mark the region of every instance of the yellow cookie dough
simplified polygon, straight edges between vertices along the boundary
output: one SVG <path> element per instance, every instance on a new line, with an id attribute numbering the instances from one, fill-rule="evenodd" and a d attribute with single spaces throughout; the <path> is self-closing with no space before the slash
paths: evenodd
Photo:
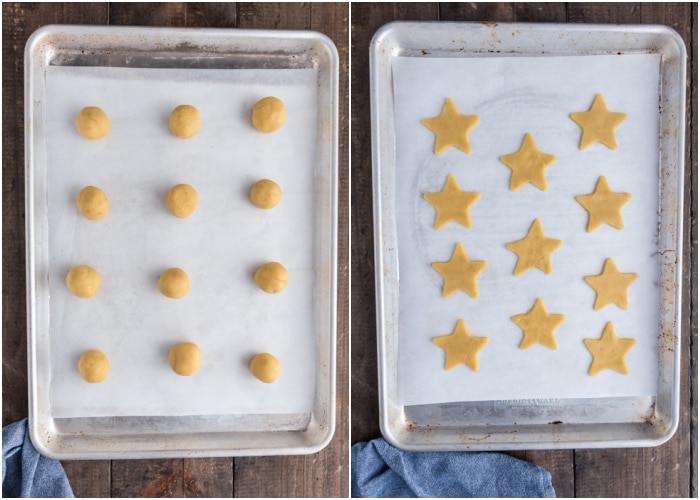
<path id="1" fill-rule="evenodd" d="M 165 204 L 168 210 L 174 215 L 180 218 L 185 218 L 192 214 L 198 205 L 198 195 L 196 191 L 191 185 L 185 184 L 179 184 L 172 187 L 167 193 L 165 199 Z"/>
<path id="2" fill-rule="evenodd" d="M 176 299 L 184 297 L 188 293 L 190 286 L 188 276 L 185 271 L 179 268 L 172 268 L 163 272 L 160 276 L 158 283 L 158 287 L 161 293 L 167 297 Z"/>
<path id="3" fill-rule="evenodd" d="M 257 285 L 264 291 L 271 294 L 279 293 L 285 288 L 288 282 L 288 273 L 285 267 L 281 264 L 277 262 L 269 262 L 259 267 L 254 274 L 254 279 Z"/>
<path id="4" fill-rule="evenodd" d="M 436 210 L 436 214 L 434 224 L 434 229 L 438 230 L 447 224 L 452 221 L 456 222 L 467 228 L 471 228 L 472 224 L 469 212 L 469 208 L 482 197 L 479 192 L 469 192 L 461 190 L 455 177 L 450 173 L 441 192 L 424 193 L 423 196 Z"/>
<path id="5" fill-rule="evenodd" d="M 265 209 L 270 209 L 276 206 L 280 201 L 282 193 L 280 186 L 273 181 L 268 179 L 261 179 L 252 186 L 250 193 L 250 198 L 253 203 L 260 208 Z"/>
<path id="6" fill-rule="evenodd" d="M 272 383 L 279 377 L 281 369 L 279 360 L 271 354 L 267 353 L 262 353 L 254 356 L 250 363 L 249 368 L 252 374 L 261 381 L 267 383 Z"/>
<path id="7" fill-rule="evenodd" d="M 507 244 L 506 248 L 516 254 L 518 258 L 513 274 L 517 276 L 532 269 L 537 268 L 548 274 L 552 274 L 552 263 L 551 261 L 552 253 L 562 245 L 562 240 L 546 237 L 540 220 L 536 219 L 532 224 L 525 238 Z"/>
<path id="8" fill-rule="evenodd" d="M 437 345 L 445 351 L 445 363 L 444 368 L 447 372 L 462 363 L 475 372 L 479 370 L 478 353 L 485 347 L 489 340 L 488 337 L 475 337 L 470 333 L 466 324 L 463 320 L 459 320 L 455 328 L 451 334 L 440 336 L 432 339 L 433 343 Z"/>
<path id="9" fill-rule="evenodd" d="M 76 204 L 78 209 L 85 218 L 92 220 L 100 220 L 109 210 L 109 204 L 105 193 L 99 188 L 92 186 L 88 186 L 83 188 L 76 197 Z"/>
<path id="10" fill-rule="evenodd" d="M 460 114 L 456 106 L 451 98 L 446 98 L 440 115 L 430 118 L 422 119 L 420 123 L 435 134 L 434 154 L 439 155 L 451 147 L 454 147 L 468 154 L 472 151 L 468 136 L 470 131 L 479 123 L 480 119 L 479 115 L 464 115 Z"/>
<path id="11" fill-rule="evenodd" d="M 169 123 L 170 129 L 173 134 L 179 138 L 184 139 L 189 139 L 197 134 L 201 125 L 201 119 L 198 109 L 190 105 L 179 105 L 171 113 Z"/>
<path id="12" fill-rule="evenodd" d="M 269 133 L 274 132 L 281 128 L 285 122 L 286 116 L 285 108 L 283 103 L 280 99 L 270 96 L 260 100 L 253 106 L 252 115 L 252 122 L 255 128 L 260 131 Z"/>
<path id="13" fill-rule="evenodd" d="M 579 148 L 581 150 L 585 149 L 597 142 L 601 143 L 613 150 L 617 149 L 617 144 L 615 134 L 615 130 L 627 117 L 626 113 L 613 112 L 609 111 L 602 95 L 597 93 L 590 109 L 584 112 L 576 112 L 570 114 L 571 119 L 581 127 L 582 133 Z"/>
<path id="14" fill-rule="evenodd" d="M 91 140 L 100 139 L 107 135 L 110 129 L 110 121 L 105 112 L 100 107 L 85 107 L 78 114 L 75 121 L 76 127 L 79 133 L 84 137 Z"/>
<path id="15" fill-rule="evenodd" d="M 79 265 L 72 268 L 68 273 L 66 277 L 66 284 L 68 289 L 75 295 L 82 298 L 88 298 L 92 296 L 98 291 L 100 283 L 100 276 L 96 270 L 88 266 L 83 265 Z"/>
<path id="16" fill-rule="evenodd" d="M 463 291 L 473 298 L 478 298 L 478 291 L 477 278 L 487 266 L 487 262 L 471 260 L 468 256 L 465 249 L 461 243 L 457 243 L 452 256 L 450 260 L 446 262 L 435 262 L 431 265 L 436 271 L 442 275 L 444 281 L 442 297 L 445 298 L 450 296 L 457 291 Z"/>
<path id="17" fill-rule="evenodd" d="M 562 324 L 566 317 L 562 314 L 554 314 L 548 313 L 541 298 L 537 298 L 532 308 L 526 313 L 518 314 L 511 317 L 511 320 L 523 330 L 523 337 L 520 345 L 520 349 L 526 349 L 538 343 L 555 350 L 558 348 L 554 332 L 555 329 Z"/>
<path id="18" fill-rule="evenodd" d="M 199 346 L 194 343 L 189 342 L 185 343 L 180 343 L 175 345 L 170 349 L 168 357 L 169 363 L 173 371 L 179 375 L 186 376 L 190 376 L 194 374 L 200 369 L 201 363 L 201 356 Z"/>
<path id="19" fill-rule="evenodd" d="M 586 338 L 584 342 L 587 348 L 593 357 L 588 373 L 591 377 L 606 369 L 610 369 L 622 374 L 628 374 L 628 368 L 625 362 L 625 357 L 628 351 L 636 344 L 636 340 L 631 338 L 621 338 L 616 335 L 615 329 L 613 323 L 609 322 L 606 325 L 600 338 L 596 339 Z"/>
<path id="20" fill-rule="evenodd" d="M 631 198 L 631 194 L 627 193 L 618 193 L 612 192 L 605 176 L 600 176 L 593 193 L 586 195 L 581 195 L 574 197 L 577 201 L 589 214 L 587 226 L 587 232 L 592 232 L 600 226 L 606 224 L 617 229 L 624 229 L 624 222 L 621 213 L 621 209 Z"/>
<path id="21" fill-rule="evenodd" d="M 99 383 L 105 380 L 109 373 L 110 369 L 109 360 L 105 354 L 96 350 L 90 350 L 82 354 L 78 362 L 78 370 L 82 378 L 89 383 Z"/>
<path id="22" fill-rule="evenodd" d="M 585 276 L 584 279 L 588 285 L 592 287 L 596 292 L 596 298 L 594 304 L 594 310 L 599 310 L 610 304 L 614 304 L 624 310 L 628 309 L 628 289 L 638 276 L 636 273 L 624 273 L 620 272 L 612 258 L 606 258 L 601 274 L 595 275 Z"/>
<path id="23" fill-rule="evenodd" d="M 509 168 L 512 172 L 510 182 L 510 187 L 511 191 L 517 191 L 524 184 L 529 182 L 538 188 L 543 191 L 547 191 L 547 186 L 545 174 L 545 169 L 556 161 L 556 156 L 540 151 L 531 133 L 527 133 L 524 138 L 518 151 L 510 154 L 499 157 L 499 160 Z"/>

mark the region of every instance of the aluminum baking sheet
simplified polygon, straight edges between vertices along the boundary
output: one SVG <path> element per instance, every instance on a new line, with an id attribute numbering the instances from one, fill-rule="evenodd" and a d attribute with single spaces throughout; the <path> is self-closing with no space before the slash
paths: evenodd
<path id="1" fill-rule="evenodd" d="M 371 49 L 371 65 L 376 262 L 381 426 L 386 438 L 405 449 L 509 449 L 656 445 L 671 437 L 678 421 L 680 270 L 685 50 L 679 35 L 666 27 L 449 23 L 391 23 L 376 33 Z M 588 109 L 596 93 L 603 93 L 611 110 L 625 110 L 629 119 L 617 130 L 619 149 L 613 152 L 600 144 L 579 152 L 580 128 L 567 117 L 570 112 Z M 558 157 L 547 171 L 548 192 L 527 185 L 515 194 L 508 190 L 509 171 L 497 158 L 518 149 L 525 132 L 532 132 L 541 149 Z M 624 213 L 625 231 L 605 228 L 586 234 L 586 212 L 572 200 L 575 195 L 591 193 L 600 174 L 620 191 L 634 193 Z M 630 309 L 593 311 L 594 292 L 580 277 L 598 273 L 606 256 L 628 264 L 640 277 L 630 292 Z M 472 154 L 455 150 L 433 155 L 434 134 L 420 125 L 420 119 L 438 115 L 446 97 L 452 97 L 461 113 L 479 115 L 482 121 L 471 131 Z M 505 243 L 523 238 L 534 218 L 542 220 L 547 235 L 565 241 L 553 258 L 554 274 L 533 273 L 512 277 L 516 256 L 505 249 Z M 470 209 L 473 225 L 470 230 L 453 224 L 436 232 L 432 227 L 435 211 L 422 197 L 422 193 L 440 191 L 448 173 L 454 174 L 463 189 L 481 192 L 482 198 Z M 625 377 L 610 371 L 591 377 L 586 374 L 591 358 L 581 340 L 599 337 L 607 321 L 613 321 L 620 336 L 635 337 L 637 343 L 627 359 L 631 374 Z M 441 299 L 442 280 L 429 263 L 448 260 L 457 241 L 465 245 L 471 259 L 489 261 L 479 280 L 479 300 L 474 300 L 461 293 Z M 509 318 L 529 309 L 536 298 L 543 298 L 549 312 L 566 313 L 566 320 L 557 331 L 558 351 L 536 345 L 524 352 L 517 348 L 523 333 Z M 478 374 L 463 366 L 445 372 L 443 351 L 430 343 L 431 338 L 451 332 L 458 319 L 464 319 L 474 335 L 490 337 L 488 346 L 481 353 Z"/>
<path id="2" fill-rule="evenodd" d="M 315 452 L 331 440 L 334 425 L 336 217 L 337 165 L 337 52 L 326 36 L 311 32 L 113 28 L 49 26 L 38 31 L 27 44 L 27 210 L 29 322 L 30 427 L 35 444 L 48 455 L 63 458 L 290 454 Z M 261 134 L 250 126 L 250 109 L 258 99 L 273 94 L 285 101 L 288 122 L 276 134 Z M 93 104 L 105 109 L 113 125 L 107 138 L 88 142 L 78 135 L 73 123 L 77 110 Z M 202 369 L 188 378 L 175 376 L 166 362 L 169 346 L 180 341 L 196 341 L 202 350 Z M 99 270 L 102 284 L 97 296 L 86 300 L 71 296 L 63 282 L 67 269 L 82 262 Z M 201 132 L 187 142 L 173 137 L 166 126 L 170 110 L 182 103 L 194 104 L 203 116 Z M 163 198 L 170 186 L 183 182 L 194 185 L 201 199 L 196 211 L 186 219 L 175 219 L 164 209 Z M 101 221 L 86 221 L 76 212 L 73 198 L 84 185 L 101 186 L 110 201 L 110 212 Z M 85 384 L 76 373 L 76 358 L 86 349 L 101 349 L 110 356 L 111 374 L 102 384 Z M 287 290 L 275 296 L 260 291 L 251 280 L 254 268 L 267 261 L 283 261 L 291 276 Z M 191 293 L 176 301 L 161 296 L 155 287 L 159 273 L 170 267 L 182 267 L 190 274 Z M 261 177 L 276 180 L 283 189 L 283 202 L 270 212 L 257 209 L 247 200 L 249 187 Z M 246 370 L 249 359 L 257 352 L 272 352 L 281 360 L 282 374 L 274 384 L 261 384 Z"/>

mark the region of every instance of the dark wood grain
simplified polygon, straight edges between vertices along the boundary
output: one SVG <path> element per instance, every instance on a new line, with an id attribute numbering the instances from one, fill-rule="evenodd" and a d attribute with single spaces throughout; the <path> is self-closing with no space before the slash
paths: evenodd
<path id="1" fill-rule="evenodd" d="M 184 497 L 184 459 L 158 459 L 156 460 L 112 460 L 111 496 L 125 498 L 145 497 L 149 498 L 162 497 Z"/>
<path id="2" fill-rule="evenodd" d="M 185 497 L 192 498 L 229 498 L 233 496 L 233 460 L 229 458 L 205 458 L 201 459 L 187 459 L 183 460 L 183 492 Z"/>
<path id="3" fill-rule="evenodd" d="M 684 276 L 683 284 L 681 420 L 678 432 L 667 444 L 656 448 L 544 451 L 519 451 L 510 454 L 541 465 L 552 473 L 554 486 L 558 496 L 697 496 L 697 414 L 697 236 L 697 215 L 695 210 L 697 190 L 697 69 L 695 60 L 697 49 L 697 4 L 595 3 L 431 3 L 419 5 L 424 17 L 405 11 L 414 4 L 352 4 L 352 57 L 353 63 L 351 96 L 352 108 L 352 299 L 352 443 L 379 437 L 377 408 L 374 283 L 371 195 L 371 170 L 367 60 L 367 47 L 372 35 L 380 25 L 393 20 L 422 18 L 434 20 L 502 22 L 653 23 L 666 24 L 678 30 L 688 46 L 688 129 L 685 180 Z"/>

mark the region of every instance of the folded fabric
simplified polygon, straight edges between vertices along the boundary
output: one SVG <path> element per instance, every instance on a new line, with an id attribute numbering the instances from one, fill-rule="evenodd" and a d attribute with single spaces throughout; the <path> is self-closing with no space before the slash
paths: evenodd
<path id="1" fill-rule="evenodd" d="M 2 497 L 28 498 L 45 497 L 61 498 L 73 498 L 74 496 L 63 468 L 59 461 L 42 456 L 34 447 L 30 439 L 27 424 L 27 418 L 2 428 L 3 441 Z"/>
<path id="2" fill-rule="evenodd" d="M 551 474 L 538 466 L 502 453 L 490 452 L 414 452 L 399 450 L 380 438 L 367 442 L 356 443 L 352 448 L 351 493 L 353 497 L 386 498 L 401 498 L 491 497 L 554 497 L 555 493 L 551 483 Z"/>

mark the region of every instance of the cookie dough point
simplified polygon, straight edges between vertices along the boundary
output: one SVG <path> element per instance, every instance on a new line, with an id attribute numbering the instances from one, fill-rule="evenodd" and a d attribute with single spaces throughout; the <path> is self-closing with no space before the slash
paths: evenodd
<path id="1" fill-rule="evenodd" d="M 268 179 L 261 179 L 252 186 L 250 193 L 250 198 L 253 203 L 260 208 L 265 209 L 270 209 L 276 206 L 280 201 L 282 193 L 280 186 L 273 181 Z"/>
<path id="2" fill-rule="evenodd" d="M 172 268 L 163 272 L 160 276 L 158 283 L 158 287 L 161 293 L 167 297 L 176 299 L 184 297 L 188 293 L 190 286 L 188 276 L 185 271 L 179 268 Z"/>
<path id="3" fill-rule="evenodd" d="M 89 266 L 79 265 L 72 268 L 68 273 L 66 277 L 66 284 L 68 289 L 75 295 L 82 298 L 88 298 L 92 296 L 98 291 L 100 283 L 100 278 L 98 272 Z"/>
<path id="4" fill-rule="evenodd" d="M 169 124 L 172 133 L 179 138 L 184 139 L 189 139 L 198 133 L 201 125 L 201 120 L 199 112 L 194 106 L 188 105 L 180 105 L 171 112 Z"/>
<path id="5" fill-rule="evenodd" d="M 175 345 L 170 349 L 168 357 L 170 366 L 176 374 L 184 376 L 190 376 L 194 374 L 200 369 L 201 363 L 201 357 L 200 350 L 197 344 L 189 342 L 187 343 L 180 343 Z"/>
<path id="6" fill-rule="evenodd" d="M 109 210 L 109 204 L 106 196 L 102 190 L 93 186 L 88 186 L 83 188 L 76 197 L 76 204 L 78 209 L 84 217 L 90 220 L 100 220 Z"/>
<path id="7" fill-rule="evenodd" d="M 96 350 L 90 350 L 82 354 L 78 362 L 78 370 L 82 378 L 89 383 L 99 383 L 105 380 L 109 373 L 110 369 L 108 358 L 104 353 Z"/>
<path id="8" fill-rule="evenodd" d="M 84 137 L 91 140 L 100 139 L 107 135 L 110 129 L 110 124 L 109 119 L 104 111 L 98 107 L 85 107 L 78 114 L 75 121 L 76 127 L 79 133 Z"/>
<path id="9" fill-rule="evenodd" d="M 286 116 L 285 108 L 283 102 L 278 98 L 270 96 L 260 100 L 253 106 L 252 117 L 252 122 L 255 128 L 260 131 L 269 133 L 274 132 L 282 127 L 285 122 Z"/>
<path id="10" fill-rule="evenodd" d="M 271 354 L 267 353 L 262 353 L 254 356 L 251 361 L 249 367 L 252 374 L 261 381 L 268 384 L 273 382 L 280 376 L 281 366 L 279 360 Z"/>
<path id="11" fill-rule="evenodd" d="M 275 262 L 269 262 L 259 267 L 256 271 L 254 277 L 255 282 L 261 289 L 267 293 L 273 294 L 281 292 L 286 286 L 288 282 L 288 273 L 286 269 L 282 264 Z"/>
<path id="12" fill-rule="evenodd" d="M 191 185 L 185 184 L 178 184 L 170 189 L 166 195 L 165 200 L 166 208 L 174 215 L 180 218 L 185 218 L 192 214 L 196 208 L 198 203 L 198 195 L 196 191 Z"/>

